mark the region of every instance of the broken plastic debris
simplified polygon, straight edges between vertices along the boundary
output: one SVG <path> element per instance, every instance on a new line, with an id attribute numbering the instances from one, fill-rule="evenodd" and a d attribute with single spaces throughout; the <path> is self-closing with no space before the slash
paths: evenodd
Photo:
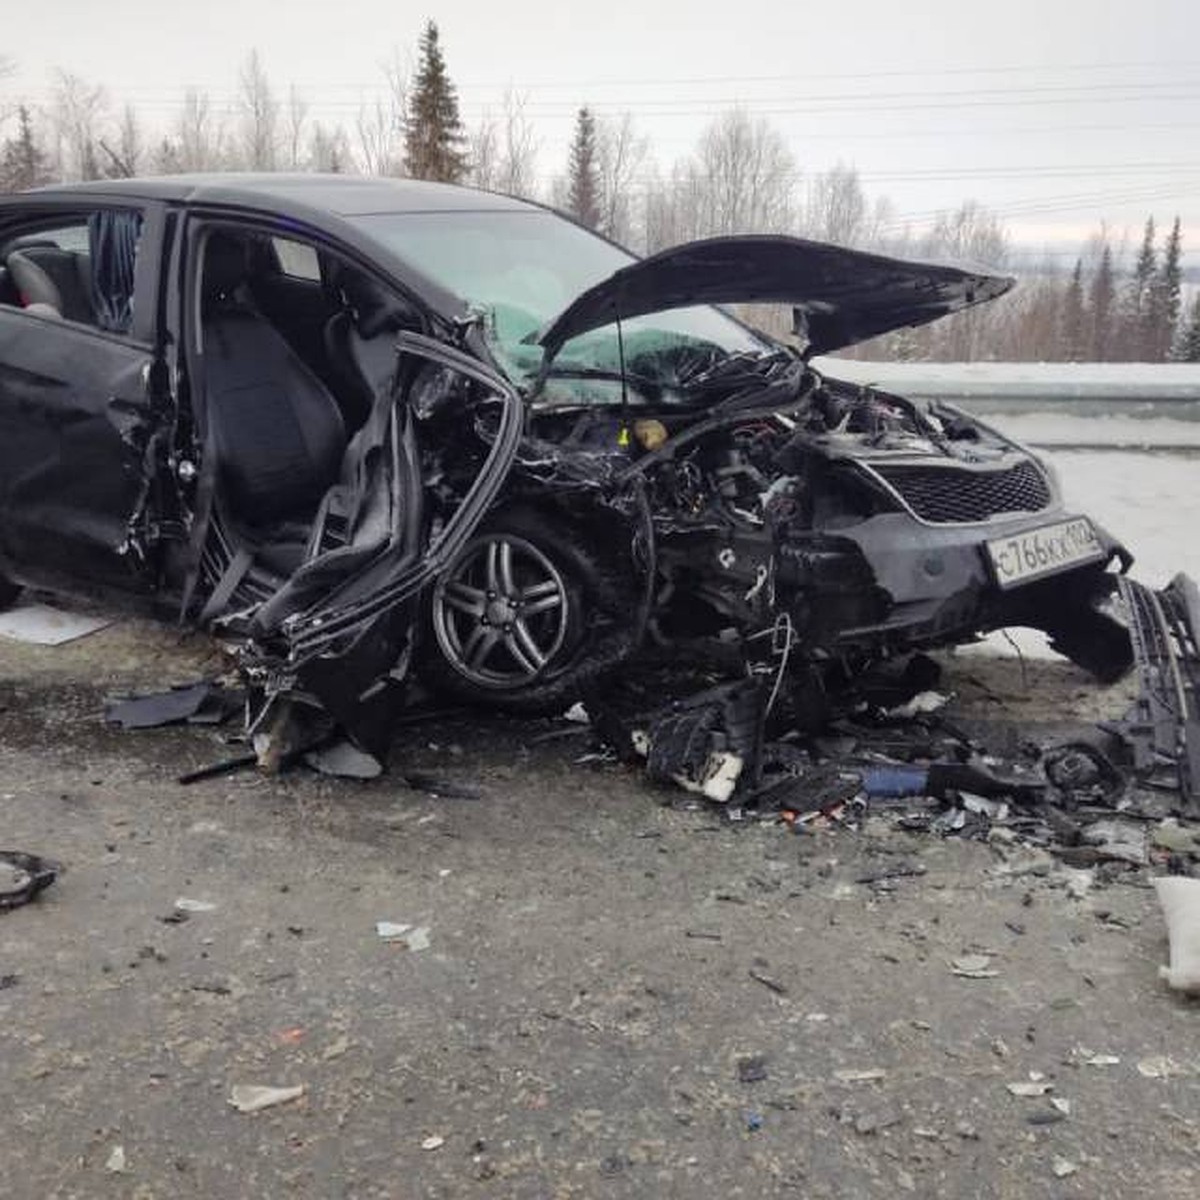
<path id="1" fill-rule="evenodd" d="M 402 943 L 406 949 L 416 952 L 427 949 L 430 945 L 430 927 L 413 926 L 408 924 L 385 921 L 376 921 L 377 936 L 386 941 Z"/>
<path id="2" fill-rule="evenodd" d="M 305 764 L 323 774 L 347 778 L 372 779 L 382 775 L 384 765 L 375 756 L 360 749 L 347 739 L 342 738 L 329 745 L 313 749 L 304 755 Z"/>
<path id="3" fill-rule="evenodd" d="M 1071 1111 L 1071 1104 L 1068 1099 L 1060 1097 L 1052 1097 L 1050 1100 L 1051 1105 L 1059 1112 L 1065 1116 L 1069 1116 Z"/>
<path id="4" fill-rule="evenodd" d="M 840 1082 L 849 1083 L 879 1081 L 886 1077 L 886 1070 L 877 1068 L 869 1069 L 846 1069 L 834 1071 L 834 1079 Z"/>
<path id="5" fill-rule="evenodd" d="M 1120 1057 L 1112 1054 L 1094 1054 L 1084 1059 L 1085 1065 L 1103 1067 L 1108 1066 L 1119 1065 L 1121 1061 Z"/>
<path id="6" fill-rule="evenodd" d="M 239 1084 L 232 1087 L 228 1103 L 241 1113 L 251 1113 L 299 1099 L 305 1092 L 304 1085 L 284 1087 L 264 1085 L 253 1085 Z"/>
<path id="7" fill-rule="evenodd" d="M 214 912 L 217 907 L 216 903 L 179 896 L 173 904 L 176 911 L 190 914 Z"/>
<path id="8" fill-rule="evenodd" d="M 951 966 L 954 975 L 964 978 L 977 979 L 985 979 L 998 977 L 999 972 L 989 968 L 992 960 L 991 955 L 981 954 L 973 954 L 960 957 L 952 960 Z"/>
<path id="9" fill-rule="evenodd" d="M 105 1169 L 113 1173 L 124 1173 L 127 1169 L 127 1164 L 126 1155 L 123 1146 L 118 1144 L 113 1147 L 105 1163 Z"/>
<path id="10" fill-rule="evenodd" d="M 1026 1081 L 1009 1082 L 1006 1086 L 1007 1090 L 1014 1096 L 1026 1098 L 1044 1096 L 1053 1090 L 1053 1084 L 1044 1080 L 1030 1080 Z"/>
<path id="11" fill-rule="evenodd" d="M 924 691 L 918 693 L 902 704 L 887 710 L 886 715 L 890 717 L 901 718 L 911 718 L 924 714 L 936 712 L 950 702 L 951 697 L 934 691 Z"/>
<path id="12" fill-rule="evenodd" d="M 1058 1178 L 1063 1178 L 1075 1174 L 1079 1169 L 1077 1164 L 1061 1156 L 1054 1156 L 1052 1163 L 1052 1170 L 1054 1175 Z"/>
<path id="13" fill-rule="evenodd" d="M 748 1055 L 739 1057 L 736 1062 L 737 1075 L 739 1082 L 746 1083 L 759 1082 L 768 1078 L 767 1059 L 762 1055 Z"/>
<path id="14" fill-rule="evenodd" d="M 1172 988 L 1190 995 L 1200 995 L 1200 879 L 1173 876 L 1156 878 L 1154 883 L 1167 927 L 1169 944 L 1169 966 L 1160 966 L 1159 974 Z"/>
<path id="15" fill-rule="evenodd" d="M 423 1140 L 421 1144 L 422 1150 L 429 1151 L 434 1151 L 440 1149 L 445 1143 L 445 1138 L 440 1135 L 431 1135 Z"/>
<path id="16" fill-rule="evenodd" d="M 591 718 L 586 708 L 582 702 L 577 701 L 570 706 L 562 715 L 563 720 L 573 723 L 586 725 L 591 723 Z"/>
<path id="17" fill-rule="evenodd" d="M 1163 1055 L 1146 1057 L 1137 1063 L 1137 1071 L 1146 1078 L 1164 1079 L 1183 1074 L 1184 1070 L 1182 1066 L 1170 1057 Z"/>
<path id="18" fill-rule="evenodd" d="M 57 864 L 33 854 L 20 851 L 5 850 L 0 852 L 0 910 L 17 907 L 31 901 L 43 890 L 54 882 L 62 868 Z"/>
<path id="19" fill-rule="evenodd" d="M 44 604 L 30 603 L 16 606 L 0 614 L 0 636 L 34 645 L 55 646 L 89 635 L 112 624 L 111 620 L 66 612 Z"/>

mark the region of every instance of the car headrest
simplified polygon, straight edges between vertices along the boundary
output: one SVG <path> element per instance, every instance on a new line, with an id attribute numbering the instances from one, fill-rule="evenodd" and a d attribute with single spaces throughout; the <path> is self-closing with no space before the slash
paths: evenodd
<path id="1" fill-rule="evenodd" d="M 205 244 L 202 282 L 203 299 L 209 302 L 228 298 L 241 284 L 247 276 L 247 253 L 246 244 L 243 240 L 232 235 L 217 231 L 209 235 Z"/>
<path id="2" fill-rule="evenodd" d="M 22 306 L 41 305 L 49 306 L 61 315 L 63 304 L 62 295 L 59 288 L 47 271 L 23 251 L 14 251 L 7 256 L 6 264 Z"/>

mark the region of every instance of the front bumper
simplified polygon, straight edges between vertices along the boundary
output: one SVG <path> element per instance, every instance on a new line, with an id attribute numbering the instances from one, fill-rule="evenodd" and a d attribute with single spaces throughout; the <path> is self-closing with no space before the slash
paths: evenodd
<path id="1" fill-rule="evenodd" d="M 905 648 L 942 643 L 1008 625 L 1054 626 L 1060 608 L 1090 596 L 1115 558 L 1125 572 L 1134 560 L 1124 546 L 1092 519 L 1091 523 L 1105 556 L 1098 560 L 1070 566 L 1005 590 L 999 588 L 985 548 L 986 541 L 1021 534 L 1079 516 L 1056 507 L 1037 514 L 968 525 L 932 525 L 918 522 L 906 513 L 882 514 L 837 531 L 838 539 L 853 544 L 873 574 L 875 585 L 886 601 L 877 619 L 842 623 L 836 635 L 839 647 L 885 644 Z"/>

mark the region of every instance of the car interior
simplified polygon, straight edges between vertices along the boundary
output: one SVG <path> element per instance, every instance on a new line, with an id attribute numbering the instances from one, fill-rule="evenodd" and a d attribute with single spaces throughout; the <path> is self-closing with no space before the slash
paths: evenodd
<path id="1" fill-rule="evenodd" d="M 69 224 L 17 237 L 6 244 L 0 254 L 0 304 L 21 308 L 34 315 L 65 320 L 119 333 L 128 331 L 132 316 L 135 262 L 141 227 L 140 213 L 120 211 L 97 211 L 83 217 L 73 216 Z"/>
<path id="2" fill-rule="evenodd" d="M 203 382 L 210 439 L 218 466 L 216 514 L 223 535 L 260 572 L 285 578 L 304 562 L 315 515 L 327 490 L 338 481 L 348 442 L 367 419 L 377 394 L 388 385 L 395 366 L 394 341 L 398 330 L 424 328 L 420 310 L 355 267 L 322 250 L 305 256 L 295 252 L 308 246 L 255 231 L 221 227 L 208 231 L 202 248 L 200 295 Z"/>

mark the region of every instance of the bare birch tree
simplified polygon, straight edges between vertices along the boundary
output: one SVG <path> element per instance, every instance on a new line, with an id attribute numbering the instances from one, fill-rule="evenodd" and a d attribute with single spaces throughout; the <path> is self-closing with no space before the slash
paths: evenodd
<path id="1" fill-rule="evenodd" d="M 181 110 L 176 120 L 173 140 L 175 161 L 181 171 L 202 172 L 217 169 L 224 158 L 224 130 L 214 117 L 210 100 L 207 94 L 193 87 L 185 89 Z"/>
<path id="2" fill-rule="evenodd" d="M 293 82 L 289 87 L 288 98 L 285 113 L 285 125 L 288 165 L 291 169 L 296 170 L 302 167 L 304 159 L 304 141 L 309 111 L 309 105 Z"/>
<path id="3" fill-rule="evenodd" d="M 633 195 L 635 180 L 645 167 L 649 150 L 648 139 L 638 133 L 632 116 L 627 113 L 618 119 L 600 120 L 597 124 L 596 147 L 600 194 L 599 199 L 600 217 L 598 227 L 602 233 L 616 241 L 624 243 L 631 240 L 633 232 L 634 199 Z"/>
<path id="4" fill-rule="evenodd" d="M 355 126 L 358 152 L 364 172 L 369 175 L 400 176 L 404 174 L 404 136 L 408 115 L 408 78 L 398 49 L 394 48 L 390 59 L 381 64 L 385 85 L 384 95 L 359 108 Z"/>
<path id="5" fill-rule="evenodd" d="M 250 51 L 239 75 L 238 109 L 240 114 L 242 158 L 245 166 L 252 170 L 270 171 L 275 169 L 278 155 L 278 130 L 280 105 L 274 95 L 257 49 Z"/>
<path id="6" fill-rule="evenodd" d="M 65 179 L 93 179 L 99 176 L 98 144 L 108 107 L 107 93 L 101 85 L 89 83 L 79 76 L 61 70 L 56 73 L 50 113 L 55 152 L 59 166 L 58 174 Z"/>

